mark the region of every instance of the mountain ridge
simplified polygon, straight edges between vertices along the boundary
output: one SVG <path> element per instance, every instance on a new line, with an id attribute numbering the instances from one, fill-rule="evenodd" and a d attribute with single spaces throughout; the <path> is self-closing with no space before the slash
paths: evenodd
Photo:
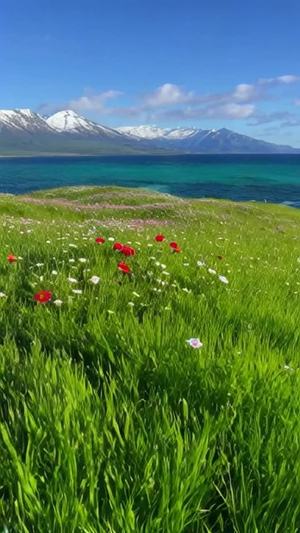
<path id="1" fill-rule="evenodd" d="M 225 128 L 207 130 L 198 128 L 164 128 L 149 125 L 133 126 L 114 128 L 97 123 L 86 118 L 69 109 L 57 112 L 46 118 L 28 108 L 0 110 L 0 155 L 37 155 L 42 154 L 51 155 L 104 155 L 167 154 L 253 154 L 300 153 L 300 149 L 294 148 L 288 145 L 279 145 L 240 134 Z"/>

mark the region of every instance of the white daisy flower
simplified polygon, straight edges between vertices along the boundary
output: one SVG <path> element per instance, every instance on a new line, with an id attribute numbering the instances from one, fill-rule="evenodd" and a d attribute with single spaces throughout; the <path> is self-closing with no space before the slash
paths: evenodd
<path id="1" fill-rule="evenodd" d="M 218 277 L 221 282 L 225 284 L 228 284 L 229 283 L 228 279 L 224 276 L 223 275 L 219 275 Z"/>
<path id="2" fill-rule="evenodd" d="M 96 276 L 97 275 L 93 275 L 90 279 L 90 282 L 94 284 L 95 285 L 97 285 L 100 281 L 100 277 Z"/>

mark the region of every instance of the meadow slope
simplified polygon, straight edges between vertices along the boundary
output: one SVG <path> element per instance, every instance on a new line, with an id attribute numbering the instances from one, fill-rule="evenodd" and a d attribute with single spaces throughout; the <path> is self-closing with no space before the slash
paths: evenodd
<path id="1" fill-rule="evenodd" d="M 87 187 L 50 190 L 17 197 L 0 196 L 0 457 L 0 531 L 8 533 L 256 533 L 294 533 L 300 530 L 300 476 L 299 451 L 300 429 L 300 211 L 281 206 L 210 200 L 185 200 L 143 190 Z M 132 256 L 112 248 L 119 242 L 136 251 Z M 159 243 L 154 237 L 162 234 L 166 238 Z M 187 340 L 196 338 L 196 349 Z M 130 268 L 118 267 L 120 261 Z"/>

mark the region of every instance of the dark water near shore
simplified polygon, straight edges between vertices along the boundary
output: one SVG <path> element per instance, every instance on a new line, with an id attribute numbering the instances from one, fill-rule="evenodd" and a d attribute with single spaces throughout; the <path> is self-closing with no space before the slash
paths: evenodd
<path id="1" fill-rule="evenodd" d="M 284 203 L 300 207 L 300 155 L 188 155 L 184 156 L 121 156 L 99 157 L 68 157 L 0 158 L 0 192 L 17 193 L 25 193 L 35 190 L 62 186 L 81 185 L 115 185 L 131 187 L 144 187 L 185 197 L 204 197 L 225 198 L 242 201 L 251 200 Z"/>

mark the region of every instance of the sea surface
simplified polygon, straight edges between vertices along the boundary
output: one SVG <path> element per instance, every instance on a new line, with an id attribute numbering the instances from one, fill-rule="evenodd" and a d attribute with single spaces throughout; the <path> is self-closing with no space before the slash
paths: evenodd
<path id="1" fill-rule="evenodd" d="M 203 197 L 224 198 L 242 201 L 263 201 L 286 204 L 300 207 L 300 155 L 184 155 L 182 156 L 135 156 L 79 157 L 75 156 L 4 158 L 0 158 L 0 192 L 21 194 L 40 189 L 76 185 L 114 185 L 130 187 L 143 187 L 184 197 Z"/>

